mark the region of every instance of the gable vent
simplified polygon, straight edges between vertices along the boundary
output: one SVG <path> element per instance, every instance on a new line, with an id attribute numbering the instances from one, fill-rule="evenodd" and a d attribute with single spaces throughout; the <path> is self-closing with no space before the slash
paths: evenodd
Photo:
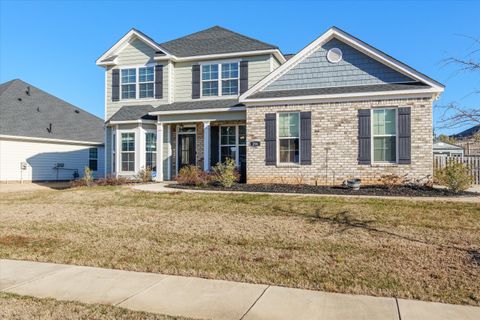
<path id="1" fill-rule="evenodd" d="M 341 61 L 342 59 L 343 54 L 340 48 L 331 48 L 327 53 L 327 60 L 332 63 L 337 63 Z"/>

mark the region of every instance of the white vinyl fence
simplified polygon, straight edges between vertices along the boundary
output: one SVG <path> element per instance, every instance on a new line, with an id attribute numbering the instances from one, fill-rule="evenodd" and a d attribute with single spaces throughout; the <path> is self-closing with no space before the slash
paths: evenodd
<path id="1" fill-rule="evenodd" d="M 458 156 L 434 155 L 434 170 L 440 169 L 445 167 L 448 161 L 452 160 L 466 164 L 469 167 L 471 175 L 472 175 L 474 184 L 480 185 L 480 155 Z"/>

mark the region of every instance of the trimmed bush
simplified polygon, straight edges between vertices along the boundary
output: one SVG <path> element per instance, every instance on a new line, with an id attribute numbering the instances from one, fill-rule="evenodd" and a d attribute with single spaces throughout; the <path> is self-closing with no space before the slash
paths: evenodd
<path id="1" fill-rule="evenodd" d="M 237 170 L 236 171 L 235 161 L 229 158 L 228 157 L 224 163 L 219 163 L 213 167 L 213 181 L 214 181 L 224 187 L 230 188 L 234 184 L 239 181 L 240 176 Z"/>
<path id="2" fill-rule="evenodd" d="M 436 171 L 435 176 L 436 181 L 441 184 L 448 187 L 451 190 L 456 193 L 467 190 L 471 186 L 473 182 L 473 178 L 470 174 L 469 169 L 467 165 L 456 161 L 452 159 L 449 160 L 444 168 Z"/>
<path id="3" fill-rule="evenodd" d="M 181 168 L 175 180 L 180 184 L 185 185 L 203 186 L 208 185 L 211 180 L 210 175 L 202 170 L 198 166 L 188 165 L 190 166 L 185 166 Z"/>

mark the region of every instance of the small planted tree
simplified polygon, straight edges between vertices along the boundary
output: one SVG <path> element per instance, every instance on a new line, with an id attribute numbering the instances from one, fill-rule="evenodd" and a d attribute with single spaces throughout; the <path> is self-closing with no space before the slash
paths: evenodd
<path id="1" fill-rule="evenodd" d="M 441 184 L 447 186 L 451 190 L 456 193 L 467 190 L 471 186 L 473 182 L 473 178 L 470 173 L 467 165 L 456 161 L 452 159 L 447 162 L 445 167 L 436 171 L 435 174 L 435 179 Z"/>
<path id="2" fill-rule="evenodd" d="M 84 170 L 84 175 L 82 179 L 84 183 L 84 185 L 89 186 L 91 186 L 93 184 L 93 180 L 94 180 L 92 171 L 89 167 L 85 167 Z"/>
<path id="3" fill-rule="evenodd" d="M 235 165 L 235 161 L 229 158 L 227 158 L 224 163 L 219 163 L 213 167 L 213 180 L 219 184 L 224 187 L 230 188 L 234 184 L 239 181 L 240 176 L 236 169 Z"/>

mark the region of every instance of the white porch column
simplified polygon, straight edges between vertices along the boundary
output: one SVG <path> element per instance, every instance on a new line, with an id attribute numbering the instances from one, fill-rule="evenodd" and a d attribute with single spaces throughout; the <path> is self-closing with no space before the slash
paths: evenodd
<path id="1" fill-rule="evenodd" d="M 156 147 L 156 176 L 155 181 L 159 182 L 164 180 L 163 179 L 163 127 L 163 123 L 159 122 L 157 122 Z"/>
<path id="2" fill-rule="evenodd" d="M 115 177 L 118 178 L 119 176 L 119 174 L 118 174 L 121 170 L 121 135 L 118 130 L 120 126 L 116 125 L 114 131 L 115 129 L 115 173 Z"/>
<path id="3" fill-rule="evenodd" d="M 167 125 L 167 169 L 167 179 L 170 180 L 172 179 L 172 175 L 171 171 L 172 167 L 172 127 L 169 123 L 169 125 Z"/>
<path id="4" fill-rule="evenodd" d="M 203 122 L 204 128 L 204 171 L 209 171 L 210 169 L 210 121 L 205 121 Z"/>

